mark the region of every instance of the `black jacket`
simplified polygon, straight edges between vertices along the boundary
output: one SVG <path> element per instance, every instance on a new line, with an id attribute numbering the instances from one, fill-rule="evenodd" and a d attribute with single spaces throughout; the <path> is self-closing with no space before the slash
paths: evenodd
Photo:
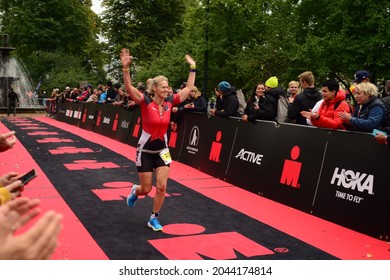
<path id="1" fill-rule="evenodd" d="M 215 115 L 218 116 L 222 117 L 226 117 L 226 118 L 231 116 L 235 117 L 239 117 L 239 115 L 237 111 L 239 106 L 239 105 L 236 93 L 236 90 L 233 86 L 228 92 L 224 92 L 222 98 L 217 99 L 216 106 L 217 111 L 216 111 Z"/>
<path id="2" fill-rule="evenodd" d="M 306 121 L 306 118 L 301 115 L 301 111 L 308 111 L 313 108 L 318 101 L 322 98 L 321 94 L 316 88 L 312 87 L 313 88 L 307 88 L 301 93 L 297 95 L 296 96 L 293 103 L 289 104 L 288 113 L 288 117 L 291 121 L 295 121 L 296 124 L 304 125 L 308 125 Z"/>
<path id="3" fill-rule="evenodd" d="M 16 93 L 12 90 L 10 90 L 9 94 L 8 92 L 8 97 L 9 103 L 16 104 L 14 103 L 19 102 L 19 99 L 17 93 Z"/>
<path id="4" fill-rule="evenodd" d="M 278 88 L 273 88 L 265 92 L 263 97 L 259 101 L 259 109 L 255 111 L 253 101 L 248 103 L 244 113 L 248 115 L 248 120 L 253 122 L 257 119 L 259 120 L 263 120 L 276 121 L 277 111 L 278 99 L 280 95 L 284 94 L 284 90 L 280 87 L 276 87 Z"/>

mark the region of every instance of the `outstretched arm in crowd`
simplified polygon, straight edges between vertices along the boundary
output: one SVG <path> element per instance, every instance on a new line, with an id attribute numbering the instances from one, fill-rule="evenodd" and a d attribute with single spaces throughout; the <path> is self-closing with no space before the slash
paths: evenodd
<path id="1" fill-rule="evenodd" d="M 136 89 L 132 84 L 132 82 L 130 72 L 130 66 L 132 58 L 132 57 L 129 50 L 125 48 L 121 50 L 120 57 L 120 58 L 122 62 L 122 68 L 124 83 L 126 90 L 126 91 L 134 102 L 138 104 L 143 100 L 143 94 Z"/>

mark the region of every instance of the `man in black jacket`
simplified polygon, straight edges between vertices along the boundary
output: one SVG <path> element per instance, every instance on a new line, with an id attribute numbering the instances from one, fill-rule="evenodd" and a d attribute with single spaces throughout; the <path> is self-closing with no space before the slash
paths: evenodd
<path id="1" fill-rule="evenodd" d="M 8 105 L 7 116 L 9 116 L 12 109 L 14 116 L 16 116 L 16 107 L 19 100 L 17 93 L 14 91 L 12 87 L 11 87 L 8 94 Z"/>
<path id="2" fill-rule="evenodd" d="M 298 94 L 294 100 L 293 103 L 289 104 L 288 113 L 288 117 L 291 121 L 301 125 L 307 125 L 306 118 L 301 115 L 301 111 L 310 111 L 315 105 L 322 97 L 320 92 L 315 88 L 315 81 L 313 73 L 308 71 L 302 73 L 298 76 L 300 83 L 301 87 L 304 89 L 302 93 Z"/>
<path id="3" fill-rule="evenodd" d="M 216 109 L 210 109 L 210 114 L 214 116 L 226 117 L 226 118 L 231 116 L 236 117 L 240 117 L 237 111 L 239 106 L 235 87 L 231 86 L 227 81 L 223 81 L 219 83 L 217 90 L 215 88 L 215 93 L 217 97 L 216 104 Z"/>

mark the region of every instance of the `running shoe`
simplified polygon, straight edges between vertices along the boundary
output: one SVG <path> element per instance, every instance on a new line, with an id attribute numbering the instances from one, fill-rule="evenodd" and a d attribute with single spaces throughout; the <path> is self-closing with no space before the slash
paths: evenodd
<path id="1" fill-rule="evenodd" d="M 134 207 L 137 199 L 138 199 L 138 198 L 135 193 L 136 189 L 138 185 L 134 184 L 132 188 L 130 193 L 127 198 L 127 205 L 130 207 Z"/>
<path id="2" fill-rule="evenodd" d="M 157 218 L 155 217 L 156 218 L 151 218 L 149 222 L 148 223 L 148 227 L 152 229 L 154 231 L 162 231 L 163 229 L 163 228 Z"/>

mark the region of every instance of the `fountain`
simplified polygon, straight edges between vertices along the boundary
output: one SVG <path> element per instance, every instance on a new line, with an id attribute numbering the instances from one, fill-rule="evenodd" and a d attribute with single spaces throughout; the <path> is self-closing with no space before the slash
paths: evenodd
<path id="1" fill-rule="evenodd" d="M 3 34 L 2 37 L 2 46 L 0 46 L 0 107 L 4 108 L 8 107 L 8 93 L 11 87 L 11 86 L 18 95 L 19 99 L 19 108 L 40 108 L 43 106 L 39 104 L 38 99 L 33 92 L 33 89 L 28 72 L 26 70 L 23 66 L 17 59 L 10 56 L 10 54 L 15 48 L 9 46 L 9 38 L 7 34 Z"/>

